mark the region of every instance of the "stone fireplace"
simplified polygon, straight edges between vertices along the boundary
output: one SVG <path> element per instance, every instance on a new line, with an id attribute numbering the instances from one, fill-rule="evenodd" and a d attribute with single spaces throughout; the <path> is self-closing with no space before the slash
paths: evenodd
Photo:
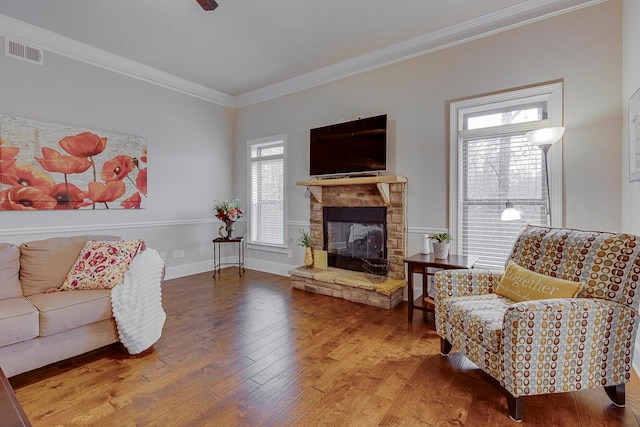
<path id="1" fill-rule="evenodd" d="M 329 272 L 291 271 L 294 286 L 306 290 L 344 298 L 386 308 L 391 308 L 400 302 L 405 281 L 406 213 L 406 178 L 398 176 L 366 177 L 301 181 L 297 185 L 307 186 L 311 193 L 310 202 L 310 227 L 312 247 L 315 250 L 328 250 Z M 389 261 L 388 274 L 388 283 L 377 285 L 364 277 L 362 273 L 351 273 L 347 271 L 362 271 L 362 260 L 364 258 L 385 258 Z M 389 303 L 370 302 L 378 297 L 374 294 L 386 286 L 392 289 Z M 356 292 L 355 287 L 372 293 L 365 298 L 344 296 L 346 292 Z M 346 269 L 342 279 L 335 279 L 336 269 Z M 319 290 L 320 281 L 323 285 L 331 281 L 329 290 Z M 362 277 L 362 284 L 356 284 L 358 277 Z M 351 288 L 345 291 L 346 281 Z"/>
<path id="2" fill-rule="evenodd" d="M 311 191 L 313 195 L 310 199 L 310 226 L 313 249 L 324 249 L 324 216 L 325 208 L 333 207 L 346 208 L 379 207 L 386 208 L 386 252 L 387 258 L 390 263 L 389 277 L 396 279 L 405 279 L 405 268 L 404 264 L 406 241 L 406 215 L 405 208 L 406 178 L 394 176 L 384 176 L 380 177 L 351 178 L 320 181 L 302 181 L 309 184 L 310 191 L 314 184 L 322 189 L 318 194 L 317 190 Z"/>

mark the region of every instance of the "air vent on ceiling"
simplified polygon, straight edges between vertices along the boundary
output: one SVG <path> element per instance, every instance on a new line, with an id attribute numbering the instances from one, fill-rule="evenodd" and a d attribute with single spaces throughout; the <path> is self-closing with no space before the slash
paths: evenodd
<path id="1" fill-rule="evenodd" d="M 5 38 L 5 54 L 8 56 L 43 65 L 43 50 L 41 49 L 26 45 L 26 44 Z"/>

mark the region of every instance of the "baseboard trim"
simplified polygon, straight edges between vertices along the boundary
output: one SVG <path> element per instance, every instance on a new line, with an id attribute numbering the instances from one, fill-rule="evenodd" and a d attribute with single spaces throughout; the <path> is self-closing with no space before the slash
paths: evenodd
<path id="1" fill-rule="evenodd" d="M 290 269 L 297 267 L 293 265 L 251 258 L 246 258 L 245 263 L 246 268 L 252 269 L 277 275 L 282 276 L 288 277 Z"/>
<path id="2" fill-rule="evenodd" d="M 207 260 L 198 262 L 174 266 L 168 266 L 166 269 L 165 280 L 173 279 L 201 273 L 209 271 L 213 271 L 213 260 Z M 287 277 L 289 276 L 288 271 L 299 266 L 262 260 L 250 258 L 245 258 L 245 268 Z M 233 263 L 237 263 L 237 256 L 222 257 L 221 261 L 224 265 L 224 268 L 233 267 Z"/>
<path id="3" fill-rule="evenodd" d="M 213 271 L 213 262 L 214 261 L 210 260 L 193 263 L 174 266 L 170 266 L 166 268 L 165 278 L 166 280 L 171 279 L 178 278 L 200 273 L 209 271 Z"/>

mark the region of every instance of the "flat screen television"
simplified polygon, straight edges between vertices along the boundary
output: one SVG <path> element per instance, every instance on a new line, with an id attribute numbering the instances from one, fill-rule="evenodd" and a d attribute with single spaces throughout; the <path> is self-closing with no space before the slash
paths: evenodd
<path id="1" fill-rule="evenodd" d="M 386 142 L 387 118 L 386 114 L 378 116 L 316 128 L 310 130 L 310 175 L 348 174 L 381 171 L 386 170 Z"/>

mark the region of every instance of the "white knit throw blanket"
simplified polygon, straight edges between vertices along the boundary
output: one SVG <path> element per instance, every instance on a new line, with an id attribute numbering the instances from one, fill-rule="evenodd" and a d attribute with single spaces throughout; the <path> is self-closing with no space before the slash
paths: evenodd
<path id="1" fill-rule="evenodd" d="M 160 338 L 166 315 L 162 307 L 161 294 L 161 285 L 164 263 L 157 251 L 148 248 L 135 256 L 130 265 L 122 284 L 114 287 L 111 292 L 111 302 L 113 314 L 116 322 L 120 340 L 130 354 L 138 354 L 152 346 Z"/>

